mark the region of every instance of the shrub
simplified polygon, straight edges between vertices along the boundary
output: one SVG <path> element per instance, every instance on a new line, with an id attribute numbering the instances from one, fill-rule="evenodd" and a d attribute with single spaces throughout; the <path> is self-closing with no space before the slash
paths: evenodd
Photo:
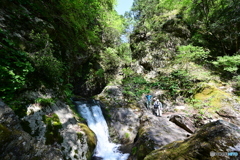
<path id="1" fill-rule="evenodd" d="M 55 103 L 55 100 L 51 98 L 37 98 L 35 101 L 35 102 L 40 104 L 40 105 L 44 107 L 49 106 Z"/>
<path id="2" fill-rule="evenodd" d="M 175 63 L 179 63 L 182 64 L 183 68 L 184 66 L 187 71 L 188 69 L 188 63 L 191 61 L 197 61 L 199 64 L 199 62 L 204 63 L 204 61 L 208 56 L 210 52 L 209 50 L 202 48 L 204 47 L 194 46 L 190 44 L 191 45 L 183 46 L 179 46 L 178 49 L 179 54 L 176 56 Z"/>
<path id="3" fill-rule="evenodd" d="M 34 33 L 34 31 L 31 32 L 30 37 L 32 40 L 31 45 L 32 47 L 30 55 L 32 62 L 37 73 L 36 74 L 45 84 L 49 84 L 53 85 L 60 81 L 63 71 L 63 64 L 58 59 L 53 56 L 53 51 L 54 53 L 52 41 L 46 31 L 45 30 L 41 33 Z"/>
<path id="4" fill-rule="evenodd" d="M 140 98 L 142 94 L 147 93 L 150 91 L 150 86 L 149 84 L 144 78 L 139 75 L 132 75 L 131 77 L 129 76 L 124 78 L 123 81 L 123 85 L 124 89 L 123 94 L 128 97 L 135 99 L 136 99 Z"/>
<path id="5" fill-rule="evenodd" d="M 215 66 L 219 68 L 224 68 L 222 69 L 231 73 L 237 73 L 238 69 L 239 71 L 240 61 L 240 55 L 236 55 L 234 56 L 229 56 L 217 57 L 217 60 L 213 62 L 212 62 Z"/>
<path id="6" fill-rule="evenodd" d="M 28 80 L 27 78 L 28 74 L 34 71 L 34 69 L 30 62 L 30 60 L 27 53 L 18 48 L 16 43 L 11 39 L 8 38 L 8 33 L 3 31 L 0 28 L 0 35 L 3 37 L 7 37 L 0 40 L 0 47 L 1 45 L 0 52 L 0 85 L 0 98 L 9 101 L 14 97 L 14 92 L 21 89 L 26 88 L 25 84 L 26 85 Z"/>

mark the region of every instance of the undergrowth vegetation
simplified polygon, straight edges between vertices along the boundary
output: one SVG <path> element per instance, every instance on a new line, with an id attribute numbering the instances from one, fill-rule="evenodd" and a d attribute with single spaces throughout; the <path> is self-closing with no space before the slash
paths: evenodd
<path id="1" fill-rule="evenodd" d="M 171 74 L 166 74 L 160 75 L 152 82 L 146 81 L 143 76 L 135 74 L 132 75 L 124 78 L 123 81 L 123 94 L 128 97 L 134 99 L 139 100 L 143 94 L 145 94 L 149 93 L 153 90 L 159 89 L 166 90 L 166 94 L 168 95 L 169 99 L 174 99 L 178 96 L 182 95 L 186 97 L 191 97 L 196 91 L 196 89 L 195 80 L 191 78 L 187 71 L 185 70 L 178 70 L 170 73 Z"/>

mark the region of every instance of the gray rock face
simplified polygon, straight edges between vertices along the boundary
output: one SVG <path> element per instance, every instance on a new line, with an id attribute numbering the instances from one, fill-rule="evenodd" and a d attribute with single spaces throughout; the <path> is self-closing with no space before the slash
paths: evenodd
<path id="1" fill-rule="evenodd" d="M 236 152 L 239 150 L 240 142 L 239 143 L 240 135 L 240 127 L 222 120 L 217 120 L 219 121 L 212 122 L 205 125 L 201 128 L 187 140 L 180 142 L 174 142 L 167 145 L 157 150 L 150 153 L 144 160 L 159 160 L 166 159 L 164 160 L 179 159 L 189 159 L 196 160 L 200 159 L 205 160 L 220 160 L 218 159 L 227 160 L 229 159 L 234 160 L 240 160 L 240 155 L 238 151 L 238 157 L 225 155 L 220 156 L 215 154 L 217 152 L 232 152 L 232 151 Z"/>
<path id="2" fill-rule="evenodd" d="M 50 117 L 50 115 L 55 114 L 57 115 L 61 124 L 62 128 L 57 131 L 61 133 L 59 135 L 60 139 L 62 136 L 62 142 L 58 143 L 51 144 L 55 146 L 59 149 L 61 149 L 66 158 L 73 159 L 77 159 L 86 160 L 87 154 L 89 150 L 87 142 L 87 137 L 85 133 L 78 124 L 72 112 L 69 108 L 69 106 L 60 101 L 58 101 L 58 102 L 51 106 L 47 106 L 43 108 L 38 104 L 32 104 L 27 108 L 28 110 L 27 111 L 28 115 L 22 118 L 22 120 L 29 123 L 29 127 L 31 128 L 31 135 L 34 135 L 36 139 L 42 143 L 46 143 L 47 139 L 46 135 L 48 126 L 43 122 L 43 118 L 41 117 L 45 116 Z M 79 139 L 78 133 L 82 135 Z"/>
<path id="3" fill-rule="evenodd" d="M 141 113 L 140 111 L 139 113 L 139 109 L 123 108 L 116 108 L 118 109 L 114 109 L 114 113 L 112 115 L 112 120 L 110 124 L 111 127 L 114 131 L 114 133 L 117 133 L 118 137 L 116 138 L 120 139 L 121 143 L 125 143 L 123 144 L 129 143 L 133 143 L 134 140 L 137 134 L 140 124 L 139 117 L 140 119 Z"/>
<path id="4" fill-rule="evenodd" d="M 2 102 L 0 100 L 0 141 L 1 139 L 1 130 L 7 132 L 5 133 L 11 133 L 9 137 L 6 137 L 6 144 L 3 144 L 6 149 L 0 147 L 3 152 L 0 152 L 0 156 L 5 157 L 11 149 L 21 142 L 23 143 L 22 149 L 29 151 L 28 147 L 31 148 L 37 148 L 38 152 L 36 155 L 41 157 L 46 152 L 52 152 L 53 157 L 56 149 L 56 153 L 60 152 L 59 156 L 56 156 L 56 158 L 60 157 L 64 157 L 70 160 L 80 159 L 85 160 L 89 159 L 92 155 L 95 148 L 96 143 L 96 139 L 94 135 L 90 129 L 84 124 L 77 121 L 75 117 L 73 112 L 68 105 L 61 101 L 58 101 L 53 104 L 49 105 L 43 106 L 39 103 L 35 103 L 29 104 L 26 108 L 27 112 L 25 116 L 20 119 L 15 115 L 13 111 Z M 25 98 L 34 102 L 35 99 L 40 98 L 45 99 L 54 97 L 54 92 L 48 90 L 44 95 L 39 92 L 29 92 L 22 95 Z M 26 154 L 21 150 L 17 150 L 14 154 Z M 17 134 L 20 139 L 19 143 L 15 137 Z M 26 160 L 30 158 L 24 157 L 20 157 L 20 159 Z M 5 132 L 4 132 L 3 139 L 4 139 Z M 52 159 L 48 157 L 47 159 Z"/>
<path id="5" fill-rule="evenodd" d="M 5 104 L 5 103 L 0 100 L 0 121 L 1 125 L 3 125 L 7 127 L 10 127 L 14 129 L 21 130 L 22 128 L 19 121 L 17 116 L 15 114 L 11 108 L 6 105 Z"/>
<path id="6" fill-rule="evenodd" d="M 48 159 L 57 160 L 64 160 L 63 155 L 61 151 L 53 146 L 51 147 L 45 145 L 40 141 L 39 141 L 35 138 L 34 138 L 24 131 L 23 131 L 19 121 L 17 117 L 12 110 L 1 101 L 0 102 L 0 155 L 0 159 L 5 160 L 26 160 L 35 159 L 50 160 Z"/>
<path id="7" fill-rule="evenodd" d="M 190 133 L 194 133 L 195 131 L 195 127 L 194 125 L 189 118 L 188 118 L 183 115 L 172 115 L 169 120 L 174 123 L 180 127 L 184 129 L 188 132 Z"/>
<path id="8" fill-rule="evenodd" d="M 153 115 L 150 111 L 145 111 L 140 120 L 141 124 L 139 131 L 134 143 L 131 156 L 131 160 L 139 160 L 144 159 L 144 157 L 152 151 L 157 149 L 165 145 L 177 140 L 182 140 L 186 139 L 189 135 L 189 133 L 175 124 L 169 121 L 169 120 L 166 115 L 163 115 L 163 117 L 157 117 Z"/>
<path id="9" fill-rule="evenodd" d="M 216 112 L 217 114 L 225 120 L 229 122 L 233 123 L 240 126 L 240 110 L 237 110 L 237 106 L 236 105 L 235 110 L 231 108 L 227 107 L 226 108 L 222 108 L 221 110 Z"/>

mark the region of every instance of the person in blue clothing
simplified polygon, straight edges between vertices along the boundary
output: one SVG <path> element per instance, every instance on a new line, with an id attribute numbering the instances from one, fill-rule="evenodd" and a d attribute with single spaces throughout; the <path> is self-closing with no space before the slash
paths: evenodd
<path id="1" fill-rule="evenodd" d="M 151 105 L 152 95 L 148 94 L 147 96 L 146 94 L 147 104 L 147 109 L 149 109 L 150 111 Z"/>

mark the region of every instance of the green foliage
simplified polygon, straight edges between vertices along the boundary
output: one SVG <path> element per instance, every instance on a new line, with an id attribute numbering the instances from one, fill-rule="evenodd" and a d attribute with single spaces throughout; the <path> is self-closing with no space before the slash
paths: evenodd
<path id="1" fill-rule="evenodd" d="M 149 86 L 147 81 L 142 77 L 139 75 L 132 75 L 130 78 L 130 76 L 123 79 L 123 88 L 124 86 L 123 94 L 128 97 L 130 98 L 137 99 L 141 98 L 141 95 L 145 93 L 145 94 L 150 92 L 150 86 Z"/>
<path id="2" fill-rule="evenodd" d="M 234 76 L 233 79 L 234 85 L 233 85 L 236 89 L 235 93 L 239 96 L 240 96 L 240 75 L 236 76 Z"/>
<path id="3" fill-rule="evenodd" d="M 237 77 L 239 73 L 239 67 L 240 61 L 239 57 L 240 41 L 240 32 L 239 28 L 240 24 L 240 14 L 239 9 L 240 5 L 240 1 L 218 0 L 219 1 L 209 0 L 208 1 L 202 0 L 160 0 L 135 0 L 131 11 L 126 16 L 133 18 L 136 22 L 134 25 L 131 37 L 131 46 L 133 59 L 134 58 L 141 60 L 148 54 L 153 55 L 153 58 L 160 59 L 165 62 L 172 62 L 176 64 L 180 64 L 181 70 L 173 71 L 169 74 L 164 74 L 153 82 L 151 83 L 147 82 L 146 86 L 150 88 L 159 88 L 169 91 L 167 92 L 172 98 L 178 95 L 182 95 L 188 97 L 194 94 L 196 85 L 196 80 L 193 76 L 194 71 L 190 71 L 190 64 L 192 68 L 196 63 L 213 70 L 217 69 L 219 73 L 229 78 L 234 77 L 233 84 L 237 87 L 239 81 Z M 136 96 L 136 91 L 129 86 L 125 86 L 124 91 L 131 96 Z M 156 50 L 159 57 L 155 56 Z"/>
<path id="4" fill-rule="evenodd" d="M 178 48 L 179 54 L 176 56 L 175 63 L 179 63 L 183 65 L 184 67 L 185 65 L 185 69 L 188 70 L 188 63 L 192 61 L 197 61 L 203 63 L 204 63 L 204 60 L 208 57 L 209 53 L 209 50 L 207 50 L 201 47 L 190 45 L 186 45 L 188 46 L 179 46 Z"/>
<path id="5" fill-rule="evenodd" d="M 135 72 L 129 67 L 125 68 L 123 68 L 122 71 L 125 77 L 127 77 L 133 74 Z"/>
<path id="6" fill-rule="evenodd" d="M 63 91 L 64 91 L 65 97 L 66 99 L 70 99 L 73 95 L 72 91 L 73 89 L 73 85 L 69 83 L 65 85 Z"/>
<path id="7" fill-rule="evenodd" d="M 190 60 L 194 61 L 199 60 L 203 60 L 207 58 L 209 53 L 209 50 L 207 50 L 202 47 L 195 46 L 189 45 L 185 46 L 180 46 L 178 49 L 178 50 L 180 54 L 176 57 L 184 59 L 184 56 L 189 62 Z"/>
<path id="8" fill-rule="evenodd" d="M 0 35 L 3 37 L 7 37 L 2 39 L 1 38 L 0 45 L 1 45 L 0 52 L 0 85 L 0 98 L 4 99 L 5 100 L 12 100 L 10 99 L 14 97 L 14 92 L 18 90 L 22 89 L 26 87 L 27 78 L 28 74 L 34 71 L 34 69 L 31 64 L 27 53 L 21 50 L 17 47 L 17 45 L 12 39 L 8 38 L 8 33 L 1 30 L 0 31 Z"/>
<path id="9" fill-rule="evenodd" d="M 171 74 L 162 76 L 159 77 L 159 86 L 161 89 L 168 90 L 168 95 L 173 98 L 179 96 L 177 95 L 182 95 L 188 97 L 192 95 L 194 91 L 194 80 L 192 80 L 189 74 L 186 70 L 179 70 L 171 72 Z"/>
<path id="10" fill-rule="evenodd" d="M 135 155 L 137 151 L 137 147 L 133 147 L 131 152 L 134 156 Z"/>
<path id="11" fill-rule="evenodd" d="M 32 40 L 32 46 L 34 46 L 33 50 L 32 48 L 31 51 L 30 56 L 32 60 L 36 71 L 40 79 L 44 79 L 43 80 L 45 83 L 47 80 L 47 84 L 51 83 L 53 85 L 60 81 L 63 71 L 63 64 L 58 59 L 53 56 L 53 51 L 54 53 L 52 41 L 46 31 L 45 30 L 41 33 L 36 33 L 35 35 L 34 31 L 31 32 L 30 37 Z"/>
<path id="12" fill-rule="evenodd" d="M 130 134 L 129 133 L 125 133 L 125 137 L 127 140 L 130 136 Z"/>
<path id="13" fill-rule="evenodd" d="M 117 47 L 118 54 L 124 64 L 125 63 L 127 65 L 129 65 L 132 61 L 132 55 L 131 50 L 129 44 L 130 43 L 122 43 L 118 46 Z"/>
<path id="14" fill-rule="evenodd" d="M 101 58 L 102 65 L 104 66 L 104 70 L 109 73 L 115 73 L 116 69 L 119 67 L 119 63 L 121 60 L 117 53 L 118 53 L 116 49 L 108 47 L 109 48 L 106 48 L 105 52 L 100 54 Z"/>
<path id="15" fill-rule="evenodd" d="M 97 70 L 95 74 L 100 77 L 104 77 L 104 71 L 101 67 L 101 69 Z"/>
<path id="16" fill-rule="evenodd" d="M 203 109 L 205 104 L 200 100 L 192 98 L 188 98 L 187 100 L 186 98 L 187 103 L 191 104 L 193 107 L 195 109 L 200 111 L 200 109 Z"/>
<path id="17" fill-rule="evenodd" d="M 40 105 L 44 107 L 53 105 L 55 102 L 55 100 L 51 98 L 37 98 L 35 101 L 35 103 L 39 103 Z"/>
<path id="18" fill-rule="evenodd" d="M 189 97 L 194 94 L 193 93 L 195 88 L 194 85 L 194 80 L 192 80 L 189 74 L 186 70 L 177 70 L 179 71 L 174 71 L 167 75 L 162 75 L 157 78 L 155 82 L 147 82 L 142 76 L 138 75 L 134 75 L 127 77 L 126 76 L 123 80 L 123 94 L 131 99 L 138 99 L 144 94 L 148 94 L 151 90 L 155 89 L 159 89 L 168 90 L 167 94 L 169 95 L 169 98 L 173 98 L 178 96 L 179 95 L 183 95 L 187 97 Z"/>
<path id="19" fill-rule="evenodd" d="M 84 64 L 90 61 L 94 63 L 100 60 L 99 52 L 103 52 L 104 48 L 113 48 L 120 43 L 120 36 L 124 28 L 123 24 L 124 20 L 114 9 L 115 0 L 64 0 L 47 2 L 39 0 L 32 1 L 16 0 L 9 1 L 3 0 L 1 7 L 4 13 L 8 13 L 2 17 L 3 21 L 2 26 L 5 26 L 1 29 L 0 52 L 1 59 L 0 70 L 0 84 L 5 84 L 0 86 L 1 98 L 11 98 L 27 89 L 34 90 L 42 87 L 53 88 L 64 94 L 69 95 L 69 90 L 65 90 L 65 84 L 76 84 L 78 80 L 84 83 L 90 78 L 95 77 L 101 77 L 104 82 L 105 69 L 100 69 L 92 65 L 86 70 Z M 111 70 L 111 65 L 107 70 Z M 108 60 L 106 63 L 110 63 Z"/>
<path id="20" fill-rule="evenodd" d="M 239 71 L 240 63 L 240 55 L 237 55 L 233 56 L 229 56 L 217 57 L 217 60 L 213 62 L 212 63 L 217 67 L 222 69 L 231 73 L 237 73 L 238 69 Z"/>
<path id="21" fill-rule="evenodd" d="M 196 39 L 198 44 L 203 45 L 210 49 L 211 49 L 213 55 L 216 56 L 232 55 L 239 50 L 239 31 L 238 27 L 240 22 L 239 17 L 239 11 L 240 2 L 238 1 L 220 0 L 216 1 L 212 0 L 207 1 L 201 0 L 194 0 L 194 2 L 189 5 L 189 10 L 184 14 L 188 15 L 186 19 L 191 26 L 194 34 L 197 34 L 200 39 Z"/>
<path id="22" fill-rule="evenodd" d="M 10 107 L 12 108 L 16 115 L 17 115 L 21 118 L 27 115 L 27 109 L 26 104 L 22 104 L 19 102 L 13 102 L 15 103 L 11 103 Z"/>

